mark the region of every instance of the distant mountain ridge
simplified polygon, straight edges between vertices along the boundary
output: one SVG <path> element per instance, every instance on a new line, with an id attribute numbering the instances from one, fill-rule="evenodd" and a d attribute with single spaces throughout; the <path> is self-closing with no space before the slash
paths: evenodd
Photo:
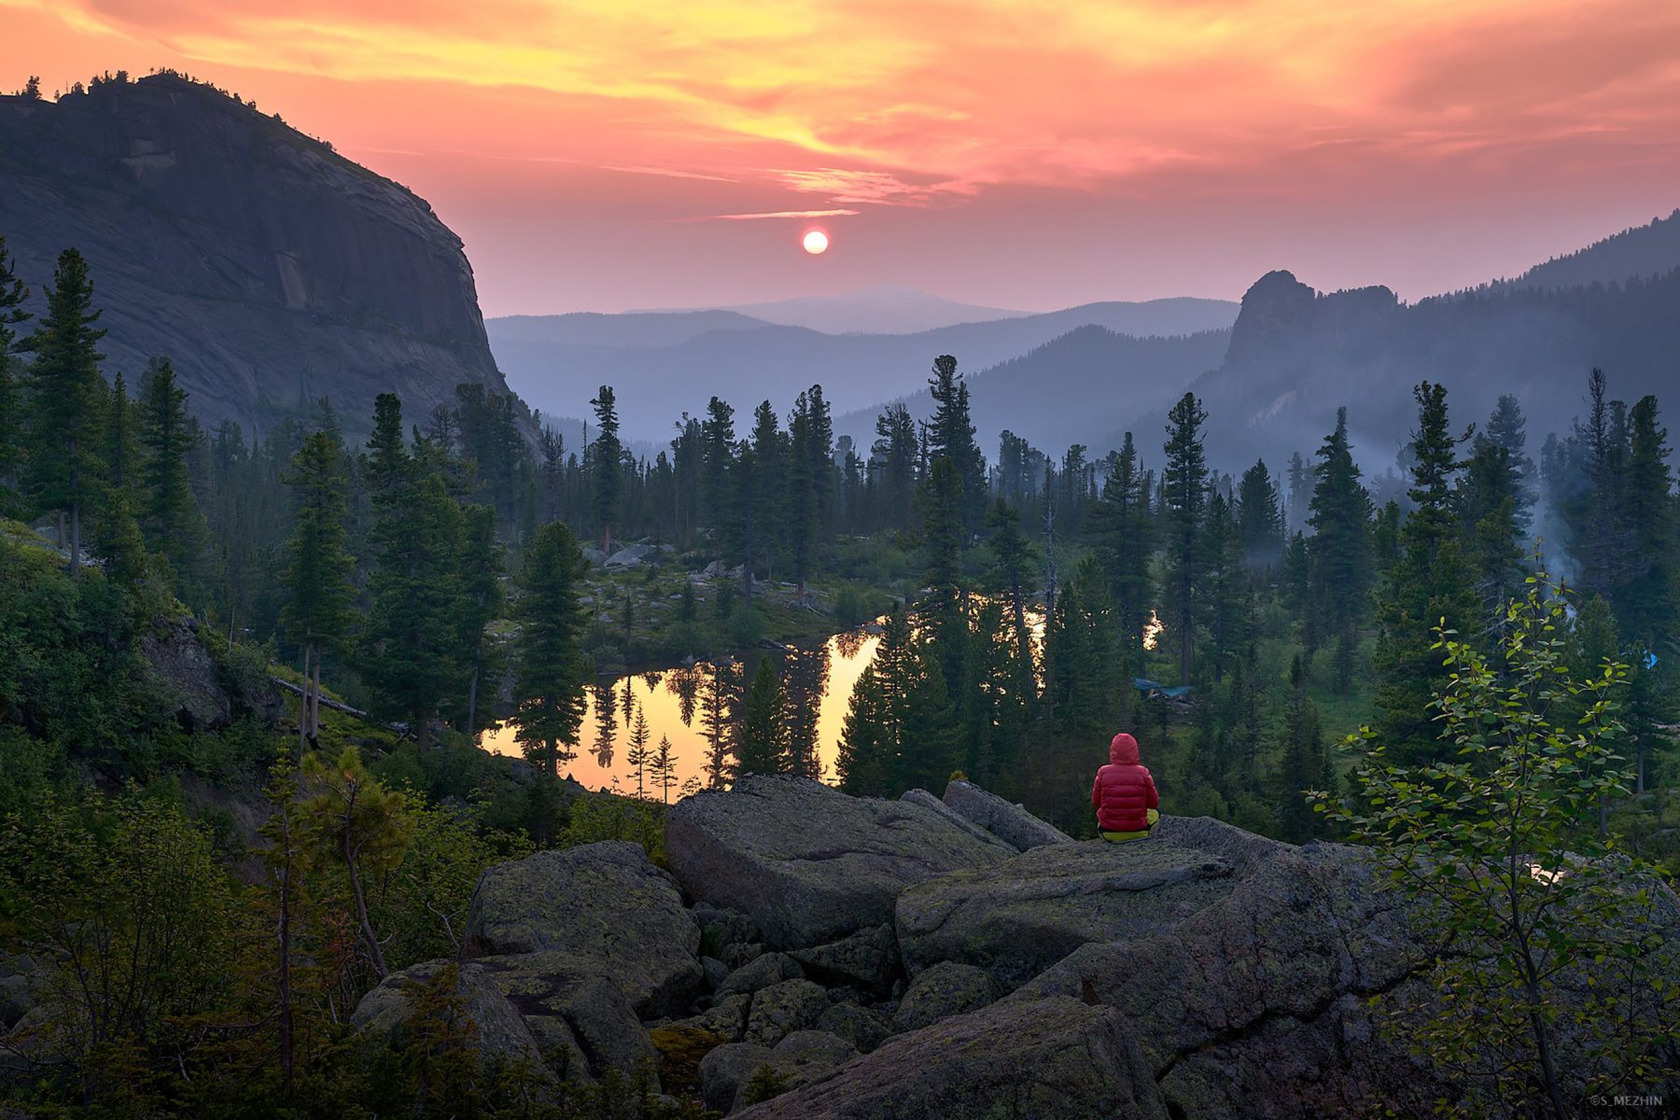
<path id="1" fill-rule="evenodd" d="M 681 411 L 699 414 L 712 394 L 728 400 L 742 415 L 767 398 L 780 413 L 800 390 L 821 382 L 837 415 L 922 390 L 934 358 L 943 353 L 957 354 L 964 369 L 979 370 L 1021 356 L 1082 326 L 1137 336 L 1187 336 L 1226 327 L 1236 318 L 1237 304 L 1214 300 L 1169 299 L 1139 303 L 1099 303 L 1043 314 L 952 326 L 913 334 L 833 335 L 798 327 L 753 323 L 733 311 L 661 312 L 492 319 L 486 323 L 498 362 L 519 394 L 546 413 L 578 414 L 600 384 L 615 385 L 626 436 L 664 440 Z"/>
<path id="2" fill-rule="evenodd" d="M 1597 283 L 1607 284 L 1633 278 L 1654 278 L 1680 266 L 1680 207 L 1665 219 L 1658 217 L 1646 226 L 1634 227 L 1603 239 L 1585 248 L 1535 266 L 1507 284 L 1522 287 L 1566 288 Z"/>
<path id="3" fill-rule="evenodd" d="M 828 297 L 798 297 L 720 308 L 776 325 L 799 326 L 825 333 L 909 334 L 969 323 L 1030 316 L 1031 312 L 975 305 L 949 300 L 903 285 L 882 285 Z"/>
<path id="4" fill-rule="evenodd" d="M 324 396 L 330 398 L 351 436 L 368 429 L 375 394 L 395 390 L 416 419 L 467 382 L 507 392 L 489 347 L 463 245 L 421 198 L 228 95 L 170 74 L 134 80 L 106 80 L 55 101 L 0 95 L 0 229 L 40 312 L 59 251 L 76 246 L 89 262 L 96 306 L 104 309 L 106 376 L 122 372 L 134 387 L 152 356 L 170 356 L 195 413 L 212 424 L 226 419 L 259 430 Z"/>

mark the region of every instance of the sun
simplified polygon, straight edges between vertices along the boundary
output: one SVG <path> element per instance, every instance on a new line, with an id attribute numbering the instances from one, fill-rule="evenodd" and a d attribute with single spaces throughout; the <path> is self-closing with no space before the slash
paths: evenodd
<path id="1" fill-rule="evenodd" d="M 824 253 L 829 247 L 829 239 L 826 233 L 820 229 L 811 229 L 804 234 L 802 244 L 804 249 L 808 254 L 817 255 Z"/>

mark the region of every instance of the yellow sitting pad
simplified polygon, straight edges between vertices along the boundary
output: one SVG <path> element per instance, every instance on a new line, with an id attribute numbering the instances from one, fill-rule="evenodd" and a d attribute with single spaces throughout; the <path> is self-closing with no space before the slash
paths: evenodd
<path id="1" fill-rule="evenodd" d="M 1149 827 L 1143 830 L 1119 832 L 1113 831 L 1104 831 L 1099 834 L 1107 841 L 1118 843 L 1147 837 L 1149 833 Z M 1154 809 L 1148 809 L 1146 813 L 1146 819 L 1149 826 L 1153 826 L 1159 820 L 1159 812 Z"/>

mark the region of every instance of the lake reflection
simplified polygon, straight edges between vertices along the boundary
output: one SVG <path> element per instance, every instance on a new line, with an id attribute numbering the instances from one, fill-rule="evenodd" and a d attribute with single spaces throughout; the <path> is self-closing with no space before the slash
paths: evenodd
<path id="1" fill-rule="evenodd" d="M 705 701 L 718 667 L 702 661 L 692 666 L 639 673 L 597 682 L 586 691 L 586 708 L 574 759 L 560 770 L 587 788 L 637 794 L 638 776 L 628 759 L 637 713 L 645 715 L 651 752 L 663 736 L 670 738 L 676 763 L 676 781 L 671 790 L 672 801 L 690 777 L 702 782 L 710 745 L 706 730 Z M 858 629 L 830 637 L 822 646 L 778 652 L 766 649 L 747 652 L 734 665 L 749 684 L 763 657 L 775 658 L 790 704 L 790 721 L 812 729 L 821 779 L 835 782 L 835 764 L 842 727 L 856 680 L 874 657 L 880 638 Z M 504 725 L 484 731 L 480 745 L 496 754 L 523 755 L 511 726 Z M 642 792 L 656 798 L 662 796 L 645 773 L 641 781 Z"/>

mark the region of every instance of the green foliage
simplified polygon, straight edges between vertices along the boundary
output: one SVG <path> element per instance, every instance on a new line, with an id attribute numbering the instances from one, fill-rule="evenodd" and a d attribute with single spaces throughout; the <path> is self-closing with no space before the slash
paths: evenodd
<path id="1" fill-rule="evenodd" d="M 591 676 L 581 649 L 580 638 L 583 621 L 578 599 L 578 583 L 587 567 L 573 536 L 562 523 L 541 526 L 527 547 L 517 581 L 519 596 L 513 605 L 521 628 L 515 641 L 513 701 L 517 738 L 533 763 L 549 776 L 558 776 L 560 765 L 573 759 L 584 712 L 584 688 Z"/>
<path id="2" fill-rule="evenodd" d="M 737 743 L 738 773 L 772 774 L 787 770 L 789 746 L 787 701 L 774 661 L 763 657 L 745 697 Z"/>
<path id="3" fill-rule="evenodd" d="M 569 847 L 609 840 L 631 841 L 640 844 L 656 864 L 665 865 L 664 816 L 663 805 L 604 793 L 578 796 L 567 806 L 567 821 L 560 846 Z"/>
<path id="4" fill-rule="evenodd" d="M 743 1086 L 741 1092 L 741 1100 L 744 1105 L 758 1104 L 772 1099 L 788 1091 L 791 1087 L 791 1081 L 787 1074 L 775 1066 L 764 1064 L 755 1068 Z"/>
<path id="5" fill-rule="evenodd" d="M 1395 763 L 1379 737 L 1366 733 L 1369 750 L 1353 776 L 1356 808 L 1336 808 L 1320 793 L 1319 807 L 1377 849 L 1395 887 L 1421 904 L 1417 913 L 1443 947 L 1426 971 L 1439 999 L 1403 1025 L 1422 1052 L 1463 1076 L 1464 1111 L 1520 1109 L 1526 1101 L 1547 1100 L 1555 1116 L 1571 1115 L 1563 1100 L 1626 1083 L 1653 1084 L 1680 1071 L 1652 1068 L 1663 1052 L 1650 1008 L 1662 1008 L 1665 979 L 1641 914 L 1652 905 L 1650 872 L 1622 858 L 1615 845 L 1583 827 L 1603 799 L 1627 793 L 1628 773 L 1613 744 L 1620 731 L 1617 696 L 1628 671 L 1610 661 L 1585 678 L 1570 671 L 1569 607 L 1564 589 L 1543 575 L 1529 578 L 1524 596 L 1506 606 L 1494 655 L 1442 628 L 1436 642 L 1449 675 L 1431 705 L 1441 724 L 1442 755 L 1417 765 Z M 1657 981 L 1657 998 L 1623 1003 L 1610 974 L 1625 971 L 1641 992 Z"/>

